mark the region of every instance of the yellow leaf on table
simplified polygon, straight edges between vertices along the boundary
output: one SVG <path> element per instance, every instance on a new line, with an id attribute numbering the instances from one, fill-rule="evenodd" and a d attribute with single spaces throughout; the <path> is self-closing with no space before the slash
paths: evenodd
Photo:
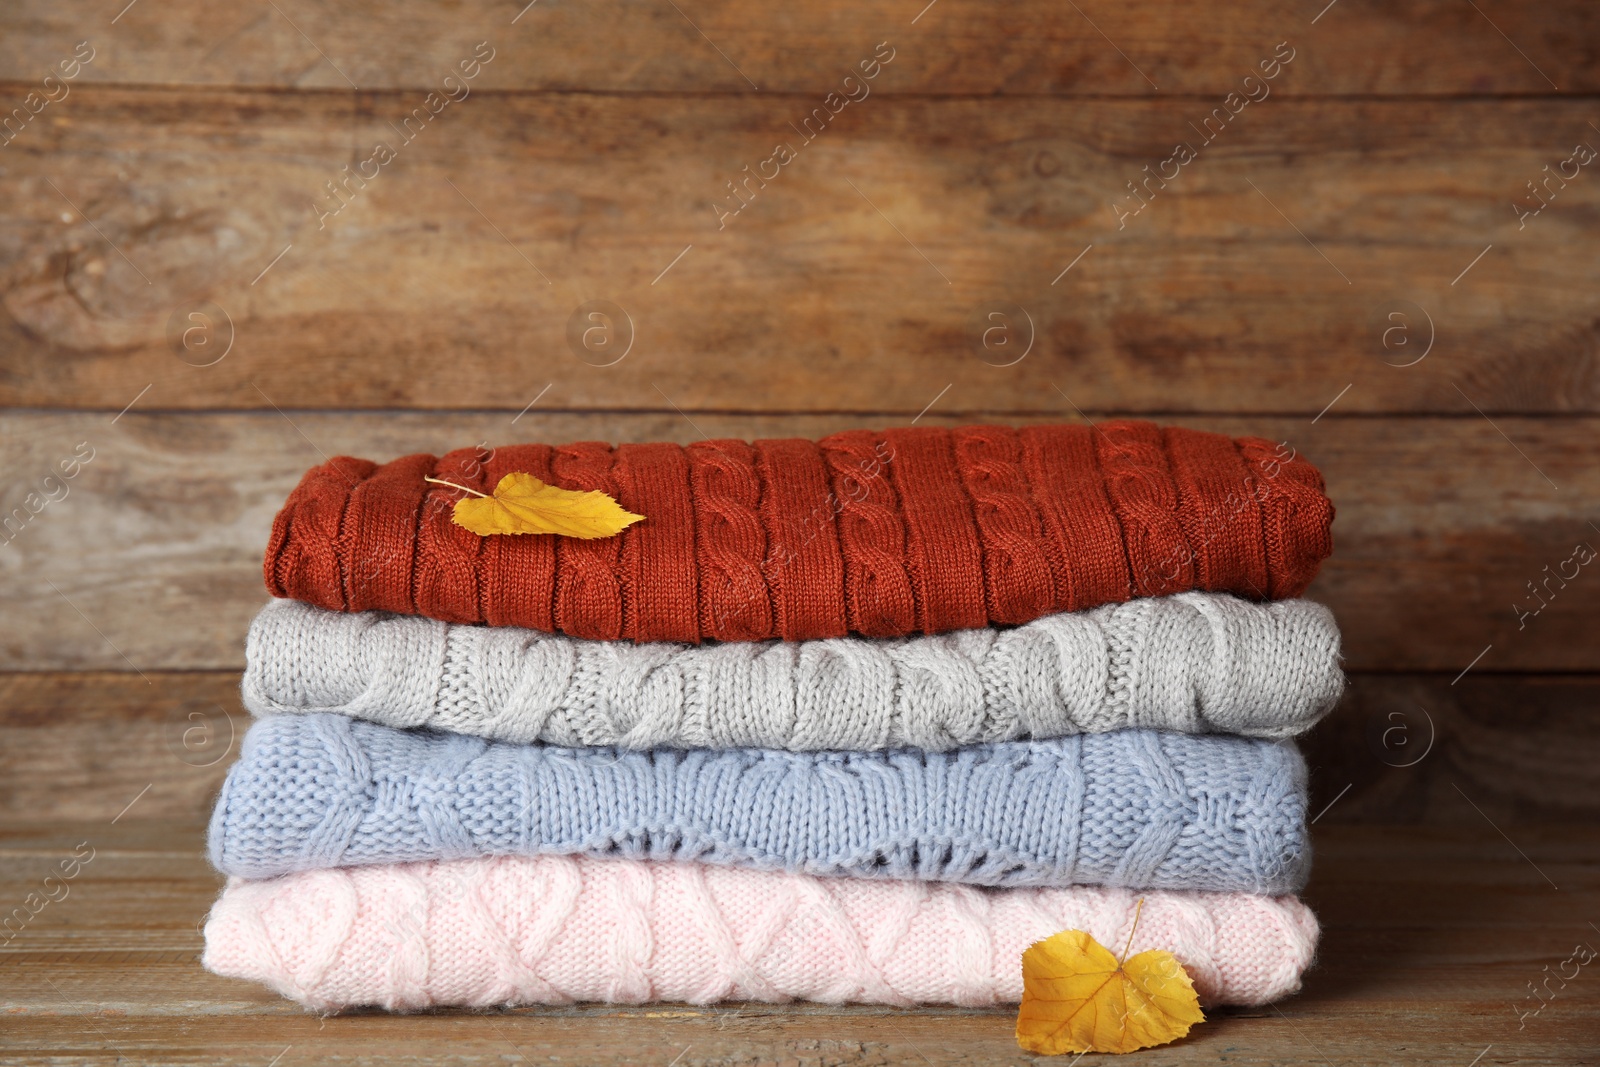
<path id="1" fill-rule="evenodd" d="M 624 510 L 613 498 L 599 491 L 573 491 L 552 486 L 525 472 L 513 472 L 503 476 L 491 496 L 440 479 L 426 478 L 429 482 L 450 486 L 475 495 L 454 504 L 453 522 L 482 536 L 506 534 L 551 534 L 585 539 L 610 538 L 644 517 Z"/>
<path id="2" fill-rule="evenodd" d="M 1172 1041 L 1186 1035 L 1193 1024 L 1204 1020 L 1193 985 L 1179 961 L 1168 951 L 1150 950 L 1120 961 L 1085 931 L 1067 929 L 1029 947 L 1022 956 L 1024 991 L 1016 1027 L 1017 1042 L 1025 1050 L 1046 1055 L 1089 1052 L 1123 1053 Z"/>

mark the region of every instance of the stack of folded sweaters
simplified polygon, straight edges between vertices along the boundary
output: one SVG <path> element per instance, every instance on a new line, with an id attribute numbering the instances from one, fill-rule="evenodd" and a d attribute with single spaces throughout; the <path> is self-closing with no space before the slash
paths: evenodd
<path id="1" fill-rule="evenodd" d="M 264 569 L 273 600 L 250 629 L 243 699 L 256 716 L 209 828 L 212 861 L 231 878 L 206 923 L 205 965 L 220 974 L 255 979 L 312 1008 L 743 1000 L 989 1005 L 1020 1000 L 1022 950 L 1069 927 L 1121 947 L 1144 900 L 1131 948 L 1171 950 L 1207 1003 L 1261 1004 L 1298 989 L 1318 928 L 1295 894 L 1309 869 L 1304 765 L 1290 739 L 1330 709 L 1342 690 L 1337 630 L 1327 609 L 1298 597 L 1330 550 L 1331 507 L 1316 469 L 1271 443 L 1130 421 L 1095 425 L 851 431 L 820 440 L 510 447 L 405 457 L 382 466 L 341 456 L 308 472 L 275 521 Z M 475 534 L 451 522 L 459 485 L 485 493 L 519 470 L 566 489 L 602 491 L 645 519 L 611 539 Z"/>

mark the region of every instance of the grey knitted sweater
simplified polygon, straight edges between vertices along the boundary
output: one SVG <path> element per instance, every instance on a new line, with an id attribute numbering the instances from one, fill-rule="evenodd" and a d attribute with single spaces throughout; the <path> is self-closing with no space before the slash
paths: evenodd
<path id="1" fill-rule="evenodd" d="M 602 642 L 521 629 L 449 624 L 421 617 L 328 611 L 290 600 L 274 600 L 255 619 L 248 639 L 243 701 L 256 715 L 332 712 L 396 727 L 423 727 L 507 741 L 579 746 L 868 750 L 906 746 L 930 750 L 1025 738 L 1039 739 L 1131 728 L 1283 738 L 1302 732 L 1330 710 L 1342 691 L 1338 631 L 1327 608 L 1303 599 L 1256 604 L 1221 594 L 1187 593 L 1050 616 L 1012 629 L 976 629 L 932 636 L 691 645 Z"/>

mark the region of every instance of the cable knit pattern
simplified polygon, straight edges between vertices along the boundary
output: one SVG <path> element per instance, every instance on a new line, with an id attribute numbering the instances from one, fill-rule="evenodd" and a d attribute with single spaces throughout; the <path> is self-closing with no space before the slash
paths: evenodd
<path id="1" fill-rule="evenodd" d="M 513 617 L 526 617 L 526 625 L 545 631 L 554 629 L 554 605 L 557 537 L 484 537 L 481 570 L 466 582 L 477 586 L 483 606 L 482 620 L 490 625 L 511 625 Z M 555 479 L 551 469 L 553 449 L 545 445 L 523 445 L 494 449 L 484 463 L 486 470 L 479 491 L 490 491 L 505 474 L 517 471 L 529 473 L 548 483 Z M 435 487 L 441 489 L 441 501 L 451 507 L 459 495 L 444 487 Z"/>
<path id="2" fill-rule="evenodd" d="M 276 518 L 263 569 L 271 592 L 337 611 L 383 610 L 455 621 L 521 626 L 607 640 L 808 640 L 856 633 L 883 637 L 1026 622 L 1041 615 L 1193 589 L 1279 599 L 1300 595 L 1329 551 L 1332 510 L 1315 467 L 1262 441 L 1162 429 L 1145 422 L 1109 421 L 1094 426 L 911 428 L 843 433 L 817 442 L 799 440 L 630 445 L 509 446 L 491 451 L 408 456 L 380 466 L 341 456 L 308 472 Z M 444 516 L 460 491 L 423 482 L 432 472 L 464 469 L 483 487 L 518 468 L 568 489 L 605 491 L 646 518 L 615 538 L 585 541 L 530 535 L 486 538 L 480 549 Z"/>
<path id="3" fill-rule="evenodd" d="M 1168 467 L 1160 429 L 1149 423 L 1102 423 L 1094 438 L 1100 462 L 1105 470 L 1109 495 L 1123 526 L 1125 543 L 1136 596 L 1160 596 L 1195 587 L 1194 563 L 1198 553 L 1188 545 L 1178 519 L 1178 494 Z M 1152 565 L 1155 559 L 1176 558 L 1177 564 L 1172 574 L 1158 572 Z"/>
<path id="4" fill-rule="evenodd" d="M 258 878 L 322 867 L 505 855 L 570 854 L 689 861 L 836 876 L 951 881 L 998 886 L 1094 884 L 1135 887 L 1279 893 L 1298 890 L 1310 861 L 1304 816 L 1306 767 L 1291 743 L 1134 730 L 1056 740 L 969 746 L 948 754 L 917 751 L 793 753 L 764 749 L 636 751 L 493 743 L 464 735 L 401 731 L 334 714 L 262 718 L 249 729 L 214 811 L 210 829 L 210 859 L 224 873 Z"/>
<path id="5" fill-rule="evenodd" d="M 825 438 L 818 444 L 833 476 L 832 493 L 839 509 L 838 530 L 844 557 L 850 630 L 870 637 L 888 637 L 914 632 L 916 611 L 914 591 L 905 566 L 905 533 L 903 517 L 884 467 L 892 457 L 884 444 L 868 431 L 847 431 Z"/>
<path id="6" fill-rule="evenodd" d="M 471 621 L 482 617 L 482 608 L 472 576 L 476 569 L 476 558 L 488 541 L 452 522 L 453 508 L 448 495 L 434 491 L 442 488 L 429 484 L 423 498 L 418 527 L 418 547 L 414 578 L 419 588 L 419 594 L 438 606 L 438 618 L 454 621 Z M 436 462 L 429 476 L 482 490 L 484 453 L 475 450 L 448 453 Z"/>
<path id="7" fill-rule="evenodd" d="M 952 432 L 965 488 L 973 501 L 975 518 L 984 541 L 989 617 L 996 623 L 1023 623 L 1052 611 L 1054 585 L 1049 564 L 1043 550 L 1040 519 L 1028 496 L 1028 485 L 1021 468 L 1021 447 L 1015 431 L 1000 427 L 972 427 Z"/>
<path id="8" fill-rule="evenodd" d="M 1259 505 L 1237 490 L 1240 483 L 1254 484 L 1238 445 L 1229 438 L 1171 426 L 1164 431 L 1166 450 L 1180 497 L 1179 518 L 1186 544 L 1174 547 L 1172 556 L 1162 562 L 1162 574 L 1170 577 L 1180 573 L 1180 563 L 1192 550 L 1198 570 L 1195 576 L 1196 585 L 1250 588 L 1253 596 L 1265 597 L 1269 585 L 1264 535 Z M 1217 550 L 1201 552 L 1219 541 Z"/>
<path id="9" fill-rule="evenodd" d="M 1332 503 L 1326 496 L 1321 474 L 1291 453 L 1287 461 L 1278 446 L 1259 438 L 1240 438 L 1237 444 L 1250 472 L 1245 479 L 1250 498 L 1258 504 L 1265 531 L 1265 545 L 1268 559 L 1282 561 L 1284 565 L 1268 568 L 1267 595 L 1273 597 L 1296 596 L 1302 587 L 1292 592 L 1293 580 L 1285 577 L 1312 559 L 1319 561 L 1331 554 Z"/>
<path id="10" fill-rule="evenodd" d="M 691 492 L 700 505 L 696 512 L 696 535 L 705 557 L 702 634 L 717 640 L 754 640 L 772 632 L 772 613 L 761 568 L 766 555 L 766 535 L 759 516 L 760 483 L 754 469 L 754 449 L 741 441 L 702 441 L 685 448 L 690 461 Z"/>
<path id="11" fill-rule="evenodd" d="M 555 626 L 562 632 L 599 640 L 612 640 L 622 635 L 624 627 L 620 538 L 582 539 L 556 537 Z M 557 447 L 552 460 L 552 475 L 556 484 L 579 491 L 598 491 L 622 500 L 612 472 L 614 454 L 605 443 L 586 442 Z"/>
<path id="12" fill-rule="evenodd" d="M 1305 599 L 1256 604 L 1220 594 L 1190 593 L 1044 617 L 1020 627 L 901 638 L 684 645 L 598 642 L 522 629 L 453 625 L 414 616 L 330 612 L 287 599 L 269 602 L 249 629 L 243 701 L 257 715 L 330 711 L 401 728 L 426 727 L 506 741 L 653 748 L 881 749 L 905 746 L 937 751 L 970 744 L 1141 728 L 1282 738 L 1305 731 L 1332 708 L 1342 691 L 1338 631 L 1327 608 Z"/>
<path id="13" fill-rule="evenodd" d="M 1021 1000 L 1021 954 L 1028 945 L 1063 929 L 1082 929 L 1119 951 L 1127 941 L 1137 901 L 1144 898 L 1130 951 L 1164 948 L 1180 959 L 1205 1004 L 1261 1005 L 1297 991 L 1319 933 L 1311 911 L 1293 897 L 1090 888 L 990 890 L 899 881 L 870 882 L 689 865 L 558 857 L 504 858 L 313 871 L 257 883 L 232 879 L 205 923 L 204 966 L 220 975 L 257 981 L 317 1012 L 367 1006 L 398 1010 L 602 1002 L 818 1001 L 828 1003 L 999 1005 Z"/>

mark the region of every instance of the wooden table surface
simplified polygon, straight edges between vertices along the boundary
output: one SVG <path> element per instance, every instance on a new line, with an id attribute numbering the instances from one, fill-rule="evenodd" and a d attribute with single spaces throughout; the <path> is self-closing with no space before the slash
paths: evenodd
<path id="1" fill-rule="evenodd" d="M 1600 1063 L 1600 972 L 1562 964 L 1600 936 L 1600 583 L 1574 547 L 1600 544 L 1600 173 L 1600 8 L 1585 0 L 1368 0 L 843 2 L 774 7 L 745 0 L 245 0 L 12 0 L 0 16 L 0 615 L 0 914 L 25 904 L 47 871 L 85 842 L 95 855 L 69 890 L 0 942 L 0 1060 L 9 1063 L 496 1063 L 833 1064 L 1022 1062 L 1009 1012 L 849 1010 L 748 1005 L 322 1017 L 199 968 L 197 927 L 219 885 L 200 852 L 205 815 L 247 720 L 236 699 L 245 627 L 264 599 L 258 564 L 272 514 L 305 468 L 339 452 L 382 459 L 485 442 L 813 436 L 851 427 L 1143 417 L 1288 442 L 1322 469 L 1338 509 L 1334 554 L 1308 595 L 1332 606 L 1344 630 L 1349 696 L 1308 739 L 1317 857 L 1308 896 L 1325 930 L 1303 993 L 1267 1010 L 1219 1013 L 1185 1041 L 1128 1062 L 1480 1065 Z"/>

